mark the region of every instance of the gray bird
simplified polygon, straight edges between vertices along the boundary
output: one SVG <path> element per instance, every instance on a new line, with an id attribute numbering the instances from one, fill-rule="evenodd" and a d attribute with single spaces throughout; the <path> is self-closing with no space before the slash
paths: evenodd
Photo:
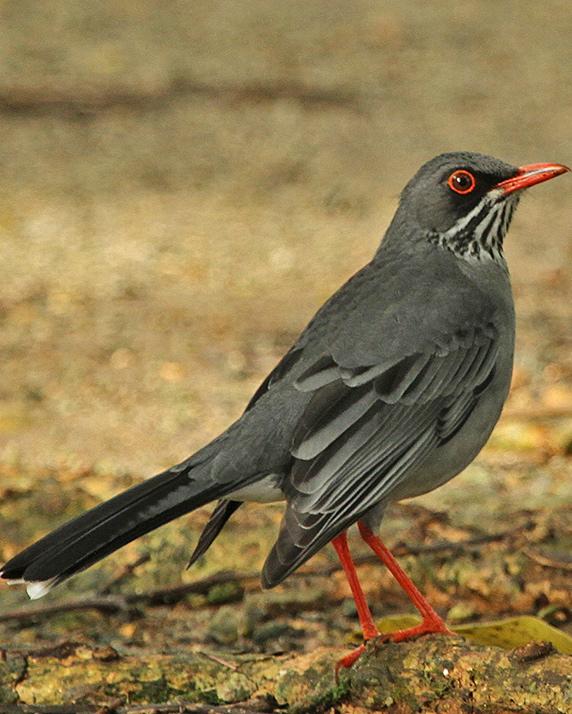
<path id="1" fill-rule="evenodd" d="M 103 503 L 58 528 L 7 562 L 0 574 L 6 580 L 25 583 L 32 599 L 141 535 L 214 500 L 220 499 L 196 546 L 190 564 L 206 551 L 234 511 L 245 501 L 287 501 L 280 532 L 262 570 L 262 586 L 274 587 L 331 540 L 339 555 L 354 596 L 365 641 L 378 635 L 348 550 L 346 529 L 357 522 L 361 535 L 404 588 L 423 617 L 421 625 L 392 634 L 395 641 L 431 632 L 450 631 L 398 565 L 376 534 L 388 503 L 430 492 L 463 470 L 480 453 L 498 419 L 510 387 L 514 348 L 515 318 L 508 270 L 503 253 L 503 241 L 523 189 L 569 171 L 560 164 L 534 164 L 518 168 L 485 155 L 463 152 L 442 154 L 423 165 L 402 192 L 399 207 L 374 258 L 324 304 L 289 351 L 255 393 L 242 416 L 220 436 L 186 460 Z M 363 645 L 339 663 L 348 667 L 361 653 Z"/>

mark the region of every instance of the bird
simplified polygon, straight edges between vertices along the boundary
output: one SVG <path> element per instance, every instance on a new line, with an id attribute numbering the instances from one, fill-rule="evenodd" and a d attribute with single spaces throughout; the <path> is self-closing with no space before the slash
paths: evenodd
<path id="1" fill-rule="evenodd" d="M 328 543 L 334 546 L 354 597 L 364 643 L 340 660 L 338 667 L 351 667 L 364 650 L 365 644 L 379 635 L 352 560 L 346 531 L 356 523 L 361 537 L 400 584 L 422 617 L 420 624 L 391 634 L 394 642 L 434 633 L 450 634 L 450 629 L 401 568 L 377 533 L 388 504 L 427 493 L 450 480 L 473 461 L 490 436 L 510 390 L 515 338 L 515 311 L 503 243 L 523 190 L 569 171 L 565 165 L 554 163 L 527 164 L 519 167 L 477 152 L 448 152 L 425 162 L 402 191 L 396 212 L 372 260 L 326 301 L 252 397 L 242 415 L 224 432 L 188 458 L 68 521 L 9 560 L 0 571 L 1 579 L 26 585 L 29 597 L 36 598 L 140 536 L 215 500 L 217 504 L 197 542 L 189 566 L 203 555 L 242 503 L 286 501 L 278 536 L 264 564 L 261 576 L 263 588 L 275 587 Z"/>

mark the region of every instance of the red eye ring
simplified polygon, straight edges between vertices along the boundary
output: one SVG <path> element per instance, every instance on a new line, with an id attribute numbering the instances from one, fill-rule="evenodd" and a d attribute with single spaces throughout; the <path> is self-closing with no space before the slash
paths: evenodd
<path id="1" fill-rule="evenodd" d="M 461 169 L 453 172 L 449 177 L 447 181 L 447 184 L 451 190 L 458 194 L 463 195 L 471 193 L 474 189 L 476 185 L 476 180 L 473 174 L 466 170 Z"/>

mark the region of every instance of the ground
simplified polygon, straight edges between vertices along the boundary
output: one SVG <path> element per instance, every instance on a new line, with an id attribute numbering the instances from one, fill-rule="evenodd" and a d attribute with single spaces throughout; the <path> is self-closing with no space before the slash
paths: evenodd
<path id="1" fill-rule="evenodd" d="M 0 351 L 4 377 L 0 383 L 0 557 L 5 558 L 70 515 L 186 456 L 228 425 L 322 301 L 369 258 L 392 214 L 400 189 L 420 163 L 443 150 L 480 150 L 518 164 L 540 161 L 572 162 L 569 136 L 572 11 L 566 2 L 446 3 L 359 2 L 179 3 L 167 8 L 148 2 L 69 3 L 61 1 L 40 10 L 33 2 L 6 3 L 1 7 L 0 146 Z M 465 473 L 437 492 L 395 508 L 382 528 L 388 543 L 406 548 L 477 539 L 471 547 L 405 556 L 403 562 L 440 610 L 456 623 L 506 615 L 536 614 L 569 631 L 570 455 L 572 448 L 572 364 L 570 342 L 572 307 L 572 214 L 569 176 L 532 190 L 519 209 L 506 245 L 518 313 L 516 369 L 509 403 L 488 448 Z M 127 651 L 139 648 L 275 653 L 341 645 L 355 627 L 355 616 L 340 572 L 319 574 L 335 563 L 327 548 L 307 566 L 318 574 L 299 575 L 274 594 L 261 595 L 255 576 L 279 526 L 280 506 L 241 509 L 205 558 L 187 573 L 183 568 L 208 511 L 200 511 L 133 544 L 51 595 L 46 605 L 107 592 L 124 596 L 193 582 L 230 569 L 237 572 L 224 583 L 153 608 L 145 598 L 133 610 L 68 612 L 46 619 L 0 621 L 0 642 L 23 648 L 52 646 L 67 640 Z M 408 611 L 406 601 L 381 568 L 366 562 L 360 569 L 377 616 Z M 0 609 L 6 613 L 25 606 L 21 591 L 1 591 Z"/>

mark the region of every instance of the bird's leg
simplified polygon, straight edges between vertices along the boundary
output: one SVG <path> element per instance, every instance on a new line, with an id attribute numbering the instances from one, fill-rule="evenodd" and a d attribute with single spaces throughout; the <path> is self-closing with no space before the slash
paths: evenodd
<path id="1" fill-rule="evenodd" d="M 379 635 L 356 572 L 355 566 L 352 560 L 348 545 L 346 532 L 344 531 L 332 540 L 332 544 L 336 551 L 350 586 L 355 603 L 359 620 L 365 642 Z M 365 644 L 362 645 L 340 659 L 336 665 L 336 678 L 340 669 L 351 667 L 361 655 L 365 649 Z"/>
<path id="2" fill-rule="evenodd" d="M 437 633 L 450 635 L 454 634 L 410 579 L 384 544 L 365 524 L 359 521 L 358 526 L 361 536 L 399 583 L 422 616 L 422 622 L 416 626 L 391 633 L 388 638 L 395 642 L 411 639 L 424 634 Z"/>

